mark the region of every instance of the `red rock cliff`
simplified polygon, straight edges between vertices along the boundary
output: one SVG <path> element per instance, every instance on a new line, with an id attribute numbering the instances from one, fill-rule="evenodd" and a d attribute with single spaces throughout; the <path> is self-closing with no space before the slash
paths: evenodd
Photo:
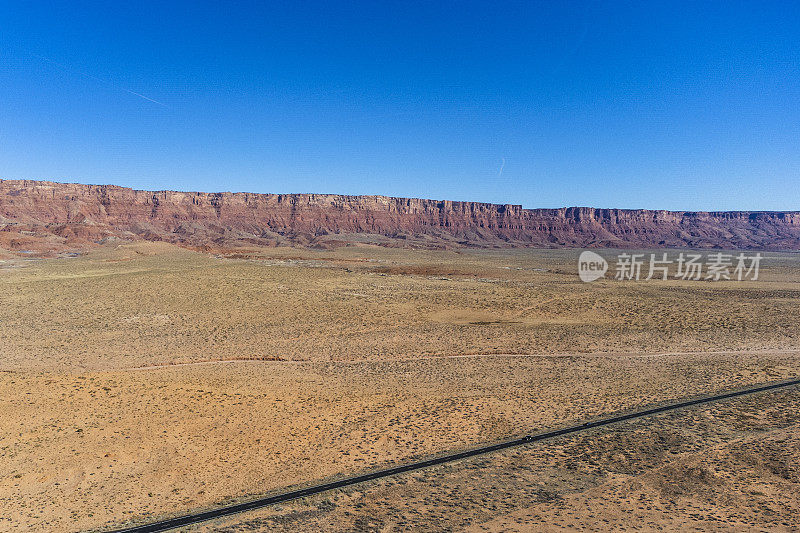
<path id="1" fill-rule="evenodd" d="M 521 206 L 374 196 L 354 196 L 315 194 L 206 193 L 163 191 L 143 191 L 108 185 L 88 185 L 19 180 L 0 180 L 0 246 L 18 250 L 37 242 L 66 247 L 99 242 L 111 238 L 161 240 L 192 246 L 220 247 L 241 244 L 274 244 L 282 242 L 308 244 L 353 240 L 355 234 L 369 234 L 385 244 L 427 246 L 473 245 L 478 246 L 618 247 L 698 247 L 779 249 L 800 250 L 800 212 L 684 212 L 585 208 L 525 209 Z"/>

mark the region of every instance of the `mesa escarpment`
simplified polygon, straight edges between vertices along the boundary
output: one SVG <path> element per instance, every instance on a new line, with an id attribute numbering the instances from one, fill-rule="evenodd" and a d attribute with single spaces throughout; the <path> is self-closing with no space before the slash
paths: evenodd
<path id="1" fill-rule="evenodd" d="M 377 196 L 354 196 L 323 194 L 276 194 L 145 191 L 110 185 L 90 185 L 21 180 L 0 180 L 0 247 L 12 251 L 42 251 L 83 247 L 116 239 L 165 241 L 192 247 L 218 248 L 231 246 L 291 244 L 328 246 L 359 239 L 391 246 L 444 247 L 448 246 L 609 247 L 684 247 L 800 250 L 800 212 L 685 212 L 588 208 L 524 209 L 520 206 Z"/>

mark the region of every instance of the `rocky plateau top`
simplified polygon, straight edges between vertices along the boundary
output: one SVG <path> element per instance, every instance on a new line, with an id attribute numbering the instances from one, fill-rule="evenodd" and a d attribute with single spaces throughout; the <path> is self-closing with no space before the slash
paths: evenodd
<path id="1" fill-rule="evenodd" d="M 697 212 L 577 207 L 553 209 L 524 209 L 520 206 L 379 196 L 356 196 L 321 194 L 276 194 L 145 191 L 110 185 L 91 185 L 22 180 L 0 180 L 0 248 L 9 253 L 41 253 L 85 248 L 117 239 L 163 241 L 194 248 L 215 249 L 257 245 L 296 245 L 328 248 L 358 241 L 391 246 L 436 248 L 468 246 L 487 247 L 521 247 L 658 248 L 675 247 L 779 250 L 800 250 L 800 211 L 783 212 Z"/>

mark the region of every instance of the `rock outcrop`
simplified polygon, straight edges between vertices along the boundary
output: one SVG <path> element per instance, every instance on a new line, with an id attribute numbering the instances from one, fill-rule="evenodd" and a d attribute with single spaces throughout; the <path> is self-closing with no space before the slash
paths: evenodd
<path id="1" fill-rule="evenodd" d="M 113 239 L 156 240 L 209 249 L 246 245 L 294 244 L 330 247 L 342 242 L 363 241 L 393 246 L 446 247 L 450 246 L 603 247 L 682 247 L 783 250 L 800 250 L 800 212 L 686 212 L 588 208 L 524 209 L 519 205 L 510 205 L 371 196 L 301 194 L 212 193 L 138 190 L 110 185 L 89 185 L 20 180 L 0 180 L 0 247 L 11 251 L 79 248 Z"/>

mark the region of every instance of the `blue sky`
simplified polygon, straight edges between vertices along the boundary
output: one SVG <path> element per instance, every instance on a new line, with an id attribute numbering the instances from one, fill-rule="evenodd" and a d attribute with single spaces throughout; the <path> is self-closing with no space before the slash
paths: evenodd
<path id="1" fill-rule="evenodd" d="M 0 177 L 116 184 L 148 189 L 373 194 L 521 204 L 527 207 L 588 206 L 688 210 L 757 209 L 800 210 L 800 8 L 796 2 L 317 2 L 162 3 L 0 2 Z"/>

